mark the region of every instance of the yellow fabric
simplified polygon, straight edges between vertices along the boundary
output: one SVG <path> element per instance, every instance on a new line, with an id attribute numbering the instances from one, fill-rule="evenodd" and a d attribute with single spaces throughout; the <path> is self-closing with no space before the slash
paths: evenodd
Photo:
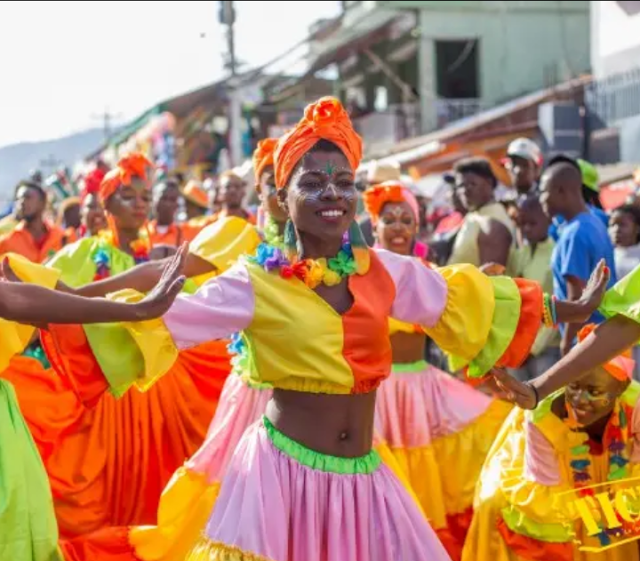
<path id="1" fill-rule="evenodd" d="M 0 219 L 0 235 L 9 234 L 18 224 L 18 222 L 12 214 Z"/>
<path id="2" fill-rule="evenodd" d="M 22 353 L 33 337 L 36 328 L 31 326 L 23 325 L 0 318 L 0 372 L 4 371 L 8 366 L 11 359 L 14 355 Z M 4 256 L 0 256 L 0 260 L 8 257 L 11 266 L 18 277 L 25 282 L 39 285 L 51 289 L 55 288 L 60 276 L 58 272 L 47 268 L 41 265 L 33 263 L 21 256 L 14 254 L 8 254 Z"/>
<path id="3" fill-rule="evenodd" d="M 571 522 L 555 498 L 560 493 L 574 489 L 567 456 L 571 447 L 582 443 L 582 439 L 567 429 L 564 423 L 551 414 L 536 422 L 536 426 L 552 444 L 556 450 L 559 459 L 561 483 L 553 486 L 543 486 L 527 478 L 524 472 L 524 459 L 526 447 L 525 429 L 526 413 L 516 407 L 510 415 L 500 431 L 485 462 L 478 484 L 474 501 L 474 516 L 463 551 L 462 561 L 526 561 L 509 549 L 497 529 L 496 522 L 507 514 L 509 528 L 522 535 L 546 534 L 544 541 L 557 542 L 559 536 Z M 599 553 L 581 552 L 574 546 L 574 561 L 639 561 L 638 544 L 632 543 Z M 608 458 L 604 455 L 590 457 L 594 471 L 594 481 L 606 481 L 608 470 Z M 587 537 L 580 522 L 576 527 L 582 539 Z M 586 545 L 594 545 L 590 538 Z"/>
<path id="4" fill-rule="evenodd" d="M 536 281 L 541 284 L 543 291 L 549 294 L 553 294 L 553 274 L 550 266 L 551 258 L 555 245 L 553 239 L 549 238 L 536 246 L 536 251 L 532 252 L 531 245 L 526 245 L 512 250 L 507 268 L 507 273 L 512 276 Z M 532 355 L 537 356 L 550 347 L 559 347 L 560 337 L 558 330 L 542 326 L 531 350 Z"/>
<path id="5" fill-rule="evenodd" d="M 466 263 L 471 264 L 477 267 L 481 266 L 478 242 L 478 238 L 481 232 L 488 232 L 489 224 L 492 219 L 504 224 L 512 235 L 512 239 L 515 240 L 515 228 L 513 222 L 502 204 L 494 202 L 466 215 L 461 228 L 456 237 L 451 256 L 447 264 L 452 265 Z"/>
<path id="6" fill-rule="evenodd" d="M 206 261 L 215 267 L 217 274 L 221 274 L 234 264 L 240 256 L 253 254 L 260 243 L 261 239 L 256 227 L 239 217 L 225 217 L 204 228 L 190 244 L 189 249 L 190 253 Z M 194 279 L 199 286 L 212 275 L 204 275 Z"/>
<path id="7" fill-rule="evenodd" d="M 354 385 L 354 378 L 350 367 L 343 355 L 343 329 L 342 318 L 325 302 L 301 282 L 285 279 L 266 272 L 261 266 L 249 263 L 248 267 L 255 296 L 255 310 L 251 328 L 244 332 L 254 362 L 251 366 L 251 382 L 270 383 L 278 388 L 317 393 L 349 394 Z M 254 330 L 260 333 L 259 340 L 253 338 L 251 334 Z M 286 325 L 297 325 L 294 331 L 286 329 Z M 296 348 L 296 353 L 287 352 L 288 348 Z"/>
<path id="8" fill-rule="evenodd" d="M 463 264 L 436 269 L 446 281 L 448 286 L 447 301 L 444 311 L 435 327 L 431 328 L 425 328 L 425 333 L 434 340 L 437 345 L 446 352 L 467 362 L 476 357 L 485 345 L 490 331 L 494 314 L 495 301 L 494 290 L 490 278 L 482 273 L 477 268 Z"/>
<path id="9" fill-rule="evenodd" d="M 237 547 L 230 546 L 219 542 L 214 542 L 203 536 L 196 546 L 186 559 L 186 561 L 274 561 L 274 560 L 249 552 L 243 550 Z"/>
<path id="10" fill-rule="evenodd" d="M 389 318 L 389 334 L 392 335 L 396 333 L 407 333 L 411 334 L 415 333 L 416 329 L 414 325 L 402 322 L 394 318 Z"/>
<path id="11" fill-rule="evenodd" d="M 179 353 L 168 330 L 161 319 L 156 319 L 142 322 L 123 322 L 123 326 L 133 338 L 143 356 L 145 365 L 144 376 L 136 380 L 136 386 L 143 392 L 153 385 L 157 379 L 169 371 L 177 358 Z M 120 302 L 134 303 L 142 299 L 144 295 L 132 289 L 127 289 L 108 295 L 109 300 Z"/>
<path id="12" fill-rule="evenodd" d="M 193 472 L 183 467 L 176 472 L 162 494 L 159 506 L 157 526 L 139 527 L 132 528 L 129 535 L 129 541 L 137 557 L 143 561 L 172 561 L 176 559 L 184 559 L 197 543 L 212 511 L 219 492 L 220 485 L 218 482 L 208 483 L 204 475 Z"/>

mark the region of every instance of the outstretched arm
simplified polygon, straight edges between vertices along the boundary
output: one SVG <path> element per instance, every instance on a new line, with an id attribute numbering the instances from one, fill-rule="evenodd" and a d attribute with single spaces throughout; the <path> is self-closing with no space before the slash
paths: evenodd
<path id="1" fill-rule="evenodd" d="M 46 324 L 82 324 L 139 321 L 160 317 L 168 310 L 184 284 L 182 273 L 188 248 L 184 246 L 176 255 L 167 262 L 160 279 L 154 289 L 139 303 L 131 304 L 114 302 L 98 298 L 89 298 L 51 290 L 34 285 L 15 282 L 0 282 L 0 317 L 20 323 L 41 325 Z"/>

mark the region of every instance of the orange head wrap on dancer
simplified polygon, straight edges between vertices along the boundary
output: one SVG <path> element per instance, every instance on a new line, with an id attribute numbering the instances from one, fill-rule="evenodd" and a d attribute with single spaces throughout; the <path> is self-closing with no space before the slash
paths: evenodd
<path id="1" fill-rule="evenodd" d="M 278 139 L 274 138 L 268 138 L 258 142 L 257 147 L 253 154 L 253 166 L 256 184 L 260 184 L 260 177 L 267 167 L 274 165 L 274 152 L 278 142 Z"/>
<path id="2" fill-rule="evenodd" d="M 363 200 L 366 211 L 371 217 L 373 224 L 377 223 L 384 206 L 388 203 L 400 203 L 405 202 L 409 205 L 415 216 L 416 219 L 419 223 L 419 206 L 416 198 L 410 190 L 406 186 L 399 182 L 395 181 L 389 181 L 384 183 L 374 186 L 366 190 L 363 195 Z"/>
<path id="3" fill-rule="evenodd" d="M 354 173 L 359 166 L 362 156 L 362 140 L 353 128 L 351 121 L 346 111 L 337 99 L 330 97 L 325 97 L 307 107 L 301 121 L 289 132 L 281 138 L 275 150 L 274 161 L 276 185 L 278 189 L 285 187 L 295 167 L 306 153 L 320 140 L 326 140 L 338 146 L 347 158 Z"/>
<path id="4" fill-rule="evenodd" d="M 631 351 L 627 351 L 621 354 L 602 365 L 602 368 L 613 377 L 617 380 L 624 382 L 632 379 L 635 366 L 635 362 L 631 357 Z M 588 324 L 579 331 L 578 336 L 578 341 L 581 342 L 597 328 L 596 324 Z"/>
<path id="5" fill-rule="evenodd" d="M 106 174 L 100 185 L 99 194 L 101 200 L 104 203 L 123 185 L 127 186 L 131 184 L 132 179 L 136 178 L 147 179 L 147 172 L 148 168 L 153 168 L 153 164 L 143 155 L 138 152 L 122 157 L 115 168 Z"/>

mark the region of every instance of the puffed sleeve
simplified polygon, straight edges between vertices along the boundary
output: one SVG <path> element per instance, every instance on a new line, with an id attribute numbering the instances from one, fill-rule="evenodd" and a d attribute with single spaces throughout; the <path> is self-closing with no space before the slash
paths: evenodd
<path id="1" fill-rule="evenodd" d="M 169 371 L 181 351 L 212 341 L 229 337 L 233 333 L 246 329 L 252 322 L 254 311 L 254 293 L 246 267 L 239 262 L 223 274 L 208 281 L 193 295 L 180 294 L 172 307 L 162 319 L 133 323 L 84 325 L 51 325 L 42 337 L 44 348 L 51 363 L 58 373 L 69 378 L 84 402 L 91 405 L 106 389 L 118 397 L 135 384 L 140 390 L 146 390 L 160 377 Z M 137 302 L 144 296 L 132 290 L 125 290 L 108 296 L 112 301 Z"/>
<path id="2" fill-rule="evenodd" d="M 0 373 L 8 367 L 9 362 L 14 355 L 22 353 L 31 340 L 35 331 L 34 327 L 23 325 L 0 318 Z M 18 277 L 24 282 L 35 284 L 51 289 L 55 288 L 60 276 L 58 272 L 41 265 L 33 263 L 21 256 L 14 254 L 6 254 L 1 259 L 8 258 L 11 267 Z"/>
<path id="3" fill-rule="evenodd" d="M 606 293 L 600 306 L 599 310 L 606 318 L 610 318 L 616 315 L 622 315 L 640 324 L 640 265 L 630 273 L 619 281 L 611 288 Z"/>
<path id="4" fill-rule="evenodd" d="M 253 254 L 261 242 L 261 238 L 255 226 L 238 217 L 225 217 L 202 229 L 190 244 L 189 249 L 190 253 L 211 264 L 218 275 L 225 272 L 243 255 Z M 204 275 L 193 280 L 199 285 L 208 279 L 212 275 Z"/>
<path id="5" fill-rule="evenodd" d="M 483 377 L 493 366 L 516 368 L 526 359 L 534 342 L 542 321 L 543 293 L 539 283 L 506 277 L 489 277 L 470 264 L 431 269 L 418 260 L 377 249 L 378 255 L 394 282 L 395 294 L 391 315 L 397 320 L 418 325 L 449 355 L 452 368 L 457 369 L 468 367 L 468 375 L 473 378 Z"/>

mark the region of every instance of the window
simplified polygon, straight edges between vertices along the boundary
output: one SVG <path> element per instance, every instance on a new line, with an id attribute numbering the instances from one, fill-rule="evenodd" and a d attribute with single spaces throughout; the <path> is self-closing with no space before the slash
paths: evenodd
<path id="1" fill-rule="evenodd" d="M 480 97 L 478 60 L 479 50 L 479 44 L 477 39 L 457 41 L 436 41 L 436 61 L 437 93 L 440 98 L 451 99 L 474 99 Z"/>

